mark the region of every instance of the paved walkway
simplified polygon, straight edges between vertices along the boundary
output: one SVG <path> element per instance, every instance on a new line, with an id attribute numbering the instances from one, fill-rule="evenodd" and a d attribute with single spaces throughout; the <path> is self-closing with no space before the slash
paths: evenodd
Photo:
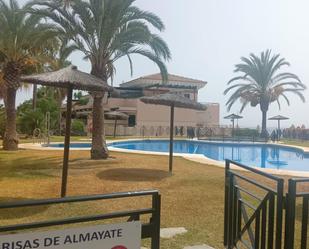
<path id="1" fill-rule="evenodd" d="M 187 230 L 183 227 L 176 227 L 172 228 L 161 228 L 160 231 L 160 237 L 162 238 L 169 239 L 175 237 L 175 236 L 183 234 L 187 232 Z"/>
<path id="2" fill-rule="evenodd" d="M 203 245 L 189 246 L 184 247 L 184 249 L 214 249 L 214 248 L 204 244 Z"/>
<path id="3" fill-rule="evenodd" d="M 214 249 L 214 248 L 204 244 L 202 245 L 188 246 L 187 246 L 182 249 Z M 143 249 L 147 249 L 149 248 L 143 247 L 140 248 Z"/>

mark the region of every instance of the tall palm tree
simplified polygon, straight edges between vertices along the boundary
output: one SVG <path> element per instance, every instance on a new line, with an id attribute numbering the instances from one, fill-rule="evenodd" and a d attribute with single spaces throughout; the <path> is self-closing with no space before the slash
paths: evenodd
<path id="1" fill-rule="evenodd" d="M 250 54 L 249 58 L 242 57 L 241 59 L 242 63 L 236 65 L 234 72 L 236 73 L 240 73 L 241 75 L 231 79 L 228 83 L 229 87 L 224 92 L 225 96 L 228 92 L 234 91 L 227 102 L 228 111 L 239 99 L 241 103 L 240 113 L 249 103 L 253 108 L 259 105 L 262 113 L 262 126 L 261 137 L 268 137 L 267 128 L 267 114 L 270 104 L 276 101 L 280 110 L 280 99 L 283 98 L 290 106 L 290 102 L 286 94 L 291 93 L 295 94 L 305 103 L 305 98 L 302 92 L 307 88 L 295 74 L 284 72 L 279 73 L 279 70 L 284 66 L 291 66 L 288 62 L 278 54 L 272 54 L 271 50 L 267 50 L 258 56 L 254 54 Z"/>
<path id="2" fill-rule="evenodd" d="M 71 0 L 70 7 L 66 9 L 63 5 L 52 0 L 36 0 L 31 4 L 41 6 L 35 10 L 37 14 L 48 17 L 54 22 L 58 24 L 64 34 L 67 34 L 68 38 L 79 50 L 85 54 L 85 59 L 89 60 L 91 64 L 91 74 L 100 78 L 106 81 L 112 80 L 115 73 L 115 62 L 123 57 L 127 57 L 130 65 L 131 73 L 133 68 L 131 55 L 135 54 L 143 56 L 149 59 L 158 65 L 164 80 L 167 80 L 167 70 L 164 62 L 171 57 L 169 48 L 160 36 L 150 31 L 149 25 L 160 31 L 164 31 L 164 25 L 160 18 L 151 12 L 144 11 L 133 5 L 136 0 Z M 102 102 L 104 95 L 100 93 L 91 93 L 94 99 L 93 106 L 93 130 L 91 154 L 91 159 L 103 159 L 108 157 L 108 151 L 105 142 L 103 130 L 104 119 Z"/>
<path id="3" fill-rule="evenodd" d="M 26 6 L 20 7 L 17 0 L 9 0 L 8 4 L 5 0 L 0 0 L 0 63 L 5 84 L 6 91 L 5 95 L 6 99 L 6 129 L 4 137 L 3 146 L 4 150 L 16 150 L 18 147 L 18 141 L 16 129 L 16 111 L 15 102 L 17 89 L 21 86 L 20 77 L 37 59 L 36 55 L 42 55 L 42 52 L 48 43 L 49 39 L 54 38 L 57 33 L 57 31 L 52 24 L 43 24 L 40 17 L 32 15 L 26 13 L 27 8 Z"/>

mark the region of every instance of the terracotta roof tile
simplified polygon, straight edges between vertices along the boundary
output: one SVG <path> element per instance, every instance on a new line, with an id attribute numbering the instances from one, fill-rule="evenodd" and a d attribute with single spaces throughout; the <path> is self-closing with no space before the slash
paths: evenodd
<path id="1" fill-rule="evenodd" d="M 170 74 L 168 74 L 168 82 L 188 83 L 195 84 L 193 83 L 200 84 L 207 84 L 207 82 L 205 81 L 194 79 L 176 75 Z M 160 73 L 156 73 L 158 74 L 154 74 L 141 77 L 125 83 L 121 84 L 121 86 L 131 85 L 135 83 L 137 84 L 142 83 L 146 80 L 162 81 L 162 77 Z"/>
<path id="2" fill-rule="evenodd" d="M 205 81 L 189 78 L 181 76 L 170 74 L 168 76 L 168 80 L 171 81 L 183 82 L 196 83 L 206 83 Z M 146 76 L 139 78 L 140 79 L 149 79 L 158 80 L 162 80 L 161 74 L 159 72 L 158 74 L 154 74 Z"/>

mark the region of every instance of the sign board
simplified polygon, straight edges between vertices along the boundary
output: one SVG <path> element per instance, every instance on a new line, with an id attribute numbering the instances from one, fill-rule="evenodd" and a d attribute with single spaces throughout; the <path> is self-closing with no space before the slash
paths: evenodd
<path id="1" fill-rule="evenodd" d="M 0 249 L 74 249 L 139 249 L 141 246 L 141 222 L 129 222 L 121 224 L 102 225 L 72 229 L 60 230 L 37 233 L 30 233 L 11 235 L 4 235 L 0 236 Z"/>

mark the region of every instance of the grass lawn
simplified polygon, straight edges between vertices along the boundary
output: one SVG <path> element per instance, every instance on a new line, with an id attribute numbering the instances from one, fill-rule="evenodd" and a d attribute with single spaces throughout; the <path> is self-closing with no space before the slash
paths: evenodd
<path id="1" fill-rule="evenodd" d="M 222 248 L 223 226 L 224 185 L 224 169 L 212 166 L 197 163 L 176 157 L 174 163 L 174 174 L 171 178 L 167 173 L 168 167 L 168 156 L 158 156 L 118 153 L 111 153 L 111 159 L 104 161 L 89 161 L 90 151 L 71 151 L 68 190 L 70 196 L 153 189 L 158 189 L 162 195 L 162 208 L 161 227 L 185 227 L 189 232 L 171 239 L 161 239 L 161 249 L 181 249 L 187 245 L 207 244 L 216 248 Z M 6 152 L 0 150 L 0 202 L 44 198 L 54 198 L 59 196 L 63 153 L 59 151 L 41 151 L 21 150 L 17 152 Z M 1 225 L 13 224 L 85 215 L 100 214 L 108 212 L 141 208 L 146 208 L 150 206 L 150 198 L 141 198 L 134 200 L 130 199 L 113 201 L 103 201 L 78 204 L 67 204 L 45 207 L 0 211 L 0 217 Z M 285 143 L 305 146 L 309 146 L 309 144 L 293 141 L 284 141 Z M 296 230 L 299 231 L 301 217 L 297 213 Z M 63 138 L 54 136 L 51 140 L 61 142 Z M 81 137 L 73 137 L 72 141 L 77 141 Z M 144 241 L 145 245 L 149 247 L 149 241 Z M 259 181 L 264 181 L 263 179 L 255 178 Z M 297 209 L 301 206 L 298 202 Z M 290 177 L 282 177 L 286 180 Z M 28 140 L 23 142 L 32 142 Z"/>
<path id="2" fill-rule="evenodd" d="M 281 142 L 285 144 L 299 146 L 305 147 L 309 147 L 309 141 L 295 140 L 297 139 L 293 140 L 295 139 L 282 139 L 282 141 Z"/>
<path id="3" fill-rule="evenodd" d="M 187 245 L 208 244 L 216 248 L 222 248 L 223 227 L 224 173 L 223 169 L 191 162 L 181 158 L 175 158 L 174 175 L 170 178 L 166 172 L 168 168 L 168 157 L 117 153 L 111 153 L 112 159 L 105 161 L 89 161 L 89 151 L 72 151 L 69 175 L 68 195 L 79 195 L 98 194 L 114 192 L 153 189 L 159 189 L 162 195 L 162 220 L 161 227 L 175 227 L 184 226 L 189 232 L 170 240 L 165 239 L 161 240 L 161 249 L 180 249 Z M 60 189 L 60 181 L 62 157 L 62 151 L 38 151 L 22 150 L 17 152 L 10 152 L 0 151 L 0 201 L 19 200 L 58 197 Z M 117 201 L 109 201 L 78 204 L 70 204 L 10 211 L 4 210 L 0 212 L 1 225 L 72 216 L 77 215 L 96 214 L 104 212 L 130 209 L 147 207 L 150 203 L 148 198 L 137 201 L 127 200 L 121 202 Z"/>

